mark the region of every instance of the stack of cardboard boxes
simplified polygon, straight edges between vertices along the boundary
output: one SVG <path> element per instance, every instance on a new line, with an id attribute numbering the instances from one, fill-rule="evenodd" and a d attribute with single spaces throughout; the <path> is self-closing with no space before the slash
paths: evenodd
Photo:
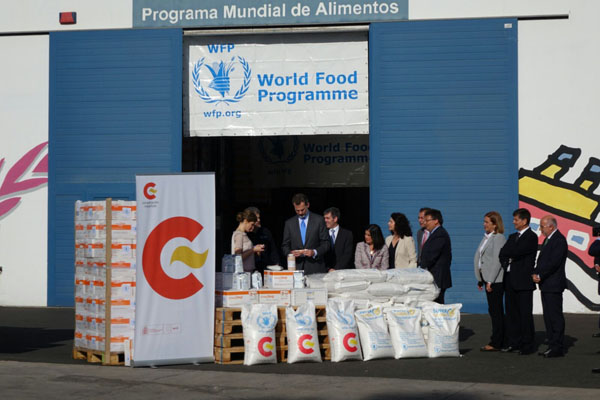
<path id="1" fill-rule="evenodd" d="M 74 344 L 76 348 L 106 352 L 123 352 L 126 341 L 132 340 L 134 333 L 136 252 L 136 201 L 114 201 L 108 199 L 104 201 L 77 201 L 75 205 L 75 314 L 76 320 Z"/>
<path id="2" fill-rule="evenodd" d="M 222 265 L 222 272 L 216 272 L 216 307 L 240 307 L 245 304 L 274 304 L 278 306 L 297 306 L 311 301 L 316 305 L 326 305 L 327 299 L 327 288 L 315 289 L 305 288 L 303 271 L 295 271 L 283 270 L 279 271 L 265 270 L 263 275 L 264 287 L 258 288 L 235 288 L 235 281 L 234 263 L 228 261 L 228 256 L 225 256 Z"/>

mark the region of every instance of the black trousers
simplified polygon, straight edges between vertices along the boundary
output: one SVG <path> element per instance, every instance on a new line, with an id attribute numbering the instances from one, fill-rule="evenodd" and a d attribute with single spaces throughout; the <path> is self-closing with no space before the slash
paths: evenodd
<path id="1" fill-rule="evenodd" d="M 445 293 L 446 289 L 441 289 L 439 294 L 437 298 L 433 301 L 439 304 L 445 304 Z"/>
<path id="2" fill-rule="evenodd" d="M 558 352 L 564 352 L 564 340 L 565 322 L 563 312 L 563 297 L 562 293 L 542 292 L 541 295 L 543 310 L 544 321 L 546 330 L 546 335 L 549 345 L 549 349 Z"/>
<path id="3" fill-rule="evenodd" d="M 504 307 L 503 303 L 504 295 L 504 284 L 502 282 L 491 284 L 492 292 L 486 292 L 488 307 L 488 312 L 491 318 L 492 326 L 492 334 L 490 338 L 490 345 L 496 348 L 500 348 L 503 346 L 504 336 Z M 484 285 L 484 291 L 485 289 L 485 283 Z"/>
<path id="4" fill-rule="evenodd" d="M 506 319 L 506 333 L 508 345 L 519 349 L 524 352 L 531 352 L 535 350 L 534 341 L 534 336 L 535 330 L 532 312 L 533 308 L 533 290 L 515 290 L 512 285 L 510 279 L 510 273 L 507 273 L 504 278 Z"/>

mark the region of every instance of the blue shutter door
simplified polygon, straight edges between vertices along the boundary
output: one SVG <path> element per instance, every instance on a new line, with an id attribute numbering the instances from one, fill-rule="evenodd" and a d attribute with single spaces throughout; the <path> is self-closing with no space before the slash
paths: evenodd
<path id="1" fill-rule="evenodd" d="M 423 21 L 371 24 L 369 42 L 370 88 L 370 149 L 371 220 L 385 227 L 391 211 L 407 213 L 414 232 L 419 228 L 417 220 L 418 209 L 424 206 L 441 209 L 444 217 L 444 225 L 451 237 L 453 253 L 452 269 L 453 287 L 446 293 L 446 302 L 462 302 L 466 312 L 487 312 L 486 295 L 477 291 L 473 268 L 473 256 L 483 234 L 482 221 L 485 213 L 494 209 L 502 214 L 508 233 L 512 230 L 512 212 L 518 205 L 517 62 L 517 21 L 513 19 Z"/>
<path id="2" fill-rule="evenodd" d="M 160 30 L 145 30 L 58 32 L 50 34 L 49 209 L 48 238 L 48 306 L 71 306 L 74 301 L 73 283 L 74 277 L 74 201 L 79 200 L 91 200 L 109 197 L 120 199 L 135 199 L 135 174 L 181 172 L 182 98 L 182 31 L 178 29 Z"/>

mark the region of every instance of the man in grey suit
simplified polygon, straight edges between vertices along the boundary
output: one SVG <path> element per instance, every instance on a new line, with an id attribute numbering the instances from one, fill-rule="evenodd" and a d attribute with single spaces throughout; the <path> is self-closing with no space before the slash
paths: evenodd
<path id="1" fill-rule="evenodd" d="M 307 275 L 315 273 L 323 273 L 327 272 L 325 266 L 324 257 L 330 247 L 330 239 L 322 216 L 309 211 L 310 204 L 306 195 L 300 193 L 293 196 L 292 202 L 297 215 L 285 221 L 282 245 L 284 257 L 292 253 L 296 258 L 296 268 L 299 270 L 304 270 Z"/>

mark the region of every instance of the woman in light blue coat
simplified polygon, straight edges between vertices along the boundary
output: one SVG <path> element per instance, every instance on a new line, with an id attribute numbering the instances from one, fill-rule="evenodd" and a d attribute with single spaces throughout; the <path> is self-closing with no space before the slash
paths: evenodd
<path id="1" fill-rule="evenodd" d="M 482 347 L 480 351 L 497 351 L 502 348 L 505 330 L 504 323 L 504 314 L 503 299 L 504 295 L 503 278 L 504 273 L 499 260 L 499 253 L 505 242 L 503 221 L 499 213 L 494 210 L 485 214 L 483 225 L 485 234 L 478 247 L 475 253 L 474 260 L 474 268 L 475 274 L 478 284 L 479 290 L 485 290 L 488 304 L 488 309 L 492 322 L 492 334 L 489 343 Z"/>

